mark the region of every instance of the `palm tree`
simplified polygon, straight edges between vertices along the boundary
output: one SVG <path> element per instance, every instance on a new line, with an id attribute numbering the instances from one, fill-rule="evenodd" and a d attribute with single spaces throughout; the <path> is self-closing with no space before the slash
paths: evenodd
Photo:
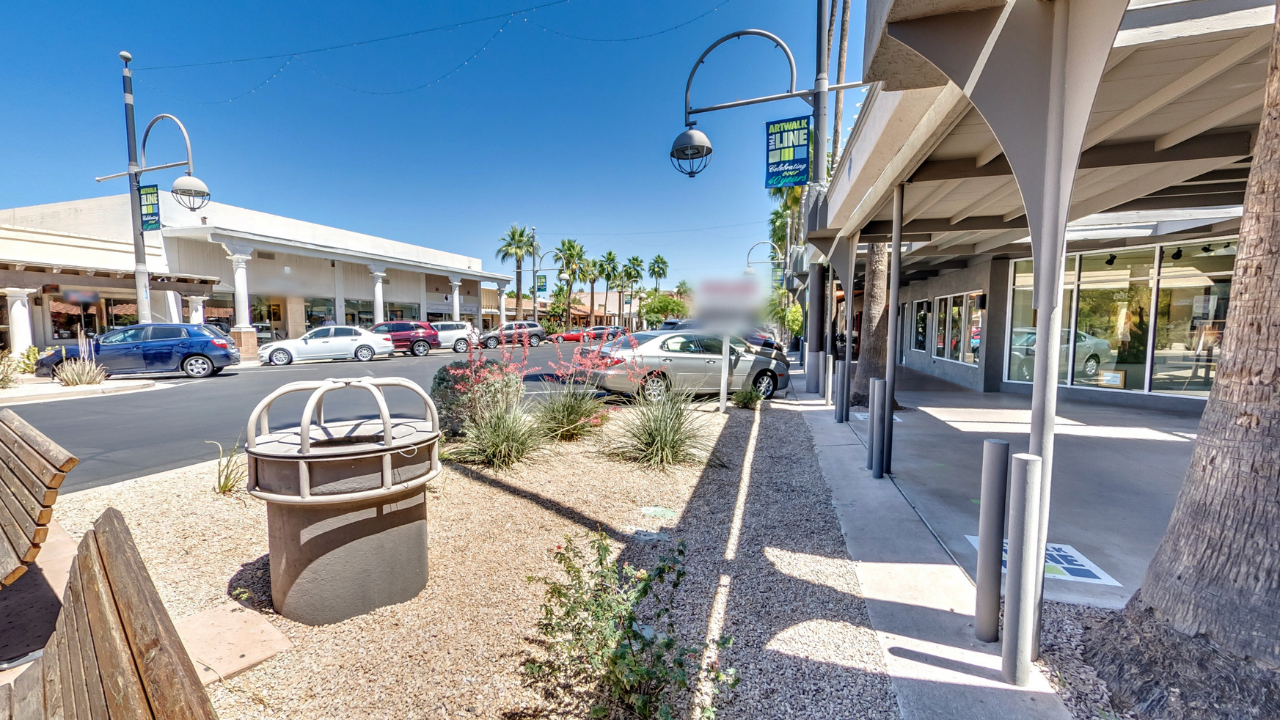
<path id="1" fill-rule="evenodd" d="M 660 281 L 667 277 L 668 267 L 668 263 L 662 255 L 656 255 L 650 262 L 648 266 L 649 277 L 654 280 L 655 284 L 654 289 L 656 295 L 660 291 Z"/>
<path id="2" fill-rule="evenodd" d="M 561 240 L 557 247 L 553 251 L 553 259 L 559 265 L 562 274 L 567 275 L 568 298 L 572 298 L 575 283 L 581 276 L 581 267 L 586 259 L 585 249 L 578 241 L 566 238 Z"/>
<path id="3" fill-rule="evenodd" d="M 597 262 L 600 276 L 606 283 L 606 316 L 607 314 L 607 295 L 620 278 L 620 266 L 619 259 L 613 251 L 607 251 Z"/>
<path id="4" fill-rule="evenodd" d="M 692 295 L 692 289 L 689 283 L 685 280 L 681 280 L 676 286 L 675 291 L 676 295 L 683 301 Z"/>
<path id="5" fill-rule="evenodd" d="M 601 277 L 600 269 L 597 261 L 588 258 L 583 261 L 582 266 L 582 279 L 590 285 L 590 293 L 589 318 L 590 324 L 595 325 L 595 306 L 594 302 L 595 290 L 595 284 Z"/>
<path id="6" fill-rule="evenodd" d="M 516 300 L 517 308 L 516 313 L 517 319 L 523 319 L 522 266 L 524 258 L 534 256 L 540 249 L 533 235 L 524 227 L 513 224 L 502 238 L 502 244 L 497 251 L 496 258 L 503 262 L 514 260 L 515 264 Z"/>
<path id="7" fill-rule="evenodd" d="M 624 277 L 629 293 L 635 285 L 643 280 L 645 272 L 645 264 L 643 258 L 636 256 L 632 256 L 626 261 L 626 265 L 622 268 Z M 637 307 L 637 303 L 633 296 L 632 303 L 633 309 Z M 620 294 L 619 301 L 620 316 L 621 314 L 622 298 Z"/>

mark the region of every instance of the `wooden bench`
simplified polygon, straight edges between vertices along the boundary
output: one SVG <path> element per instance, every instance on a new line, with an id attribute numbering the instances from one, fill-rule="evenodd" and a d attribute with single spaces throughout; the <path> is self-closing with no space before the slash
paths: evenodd
<path id="1" fill-rule="evenodd" d="M 26 572 L 27 566 L 33 562 L 47 536 L 53 505 L 66 474 L 78 463 L 78 459 L 50 440 L 8 408 L 0 410 L 0 587 L 10 585 Z"/>
<path id="2" fill-rule="evenodd" d="M 90 720 L 107 719 L 216 720 L 217 716 L 183 644 L 147 572 L 121 513 L 109 507 L 80 541 L 54 634 L 42 653 L 10 686 L 0 686 L 0 720 Z"/>

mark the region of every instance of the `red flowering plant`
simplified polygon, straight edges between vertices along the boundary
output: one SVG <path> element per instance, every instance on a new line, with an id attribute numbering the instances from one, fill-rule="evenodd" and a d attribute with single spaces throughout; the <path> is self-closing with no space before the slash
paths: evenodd
<path id="1" fill-rule="evenodd" d="M 442 422 L 451 434 L 456 435 L 464 424 L 484 408 L 509 407 L 519 402 L 523 394 L 523 379 L 526 374 L 536 372 L 537 368 L 528 367 L 528 334 L 523 332 L 517 344 L 502 344 L 498 358 L 488 357 L 473 343 L 469 349 L 467 359 L 456 361 L 438 370 L 433 380 L 430 393 L 436 403 Z"/>
<path id="2" fill-rule="evenodd" d="M 601 392 L 595 382 L 600 372 L 624 372 L 637 386 L 645 373 L 638 355 L 626 359 L 606 348 L 603 341 L 598 345 L 584 343 L 575 348 L 567 360 L 557 344 L 557 360 L 549 363 L 552 371 L 549 377 L 559 386 L 547 395 L 546 399 L 538 408 L 539 419 L 547 435 L 557 440 L 575 440 L 593 433 L 608 420 L 609 409 L 601 398 Z M 637 343 L 628 338 L 633 350 Z M 624 341 L 613 341 L 620 344 Z"/>

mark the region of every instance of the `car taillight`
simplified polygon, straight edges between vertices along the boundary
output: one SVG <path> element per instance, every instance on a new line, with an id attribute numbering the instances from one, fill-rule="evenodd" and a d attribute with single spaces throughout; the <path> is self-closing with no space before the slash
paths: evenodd
<path id="1" fill-rule="evenodd" d="M 615 356 L 607 356 L 604 360 L 604 364 L 606 367 L 610 367 L 622 364 L 624 362 L 622 358 Z"/>
<path id="2" fill-rule="evenodd" d="M 211 343 L 216 346 L 225 349 L 229 349 L 229 345 L 227 341 L 219 338 L 211 338 Z"/>

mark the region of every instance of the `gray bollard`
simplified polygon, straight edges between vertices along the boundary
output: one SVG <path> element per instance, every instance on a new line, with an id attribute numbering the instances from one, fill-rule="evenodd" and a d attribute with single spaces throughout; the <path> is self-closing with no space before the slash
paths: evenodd
<path id="1" fill-rule="evenodd" d="M 1009 481 L 1009 467 L 1010 447 L 1008 442 L 989 439 L 984 441 L 980 499 L 979 538 L 977 569 L 975 624 L 975 636 L 982 642 L 992 643 L 999 640 L 1000 608 L 1005 517 L 1006 513 L 1006 494 Z"/>
<path id="2" fill-rule="evenodd" d="M 868 389 L 867 407 L 868 411 L 868 426 L 866 442 L 867 444 L 867 450 L 866 469 L 871 470 L 874 464 L 875 450 L 876 446 L 874 442 L 875 430 L 878 420 L 874 410 L 876 406 L 876 396 L 877 388 L 873 379 L 869 384 Z"/>
<path id="3" fill-rule="evenodd" d="M 1003 629 L 1002 662 L 1003 675 L 1006 682 L 1019 686 L 1027 686 L 1031 674 L 1033 646 L 1035 642 L 1035 575 L 1039 566 L 1036 556 L 1036 548 L 1038 543 L 1041 478 L 1041 457 L 1019 452 L 1012 457 L 1010 519 L 1006 602 Z"/>
<path id="4" fill-rule="evenodd" d="M 873 448 L 872 465 L 872 477 L 878 479 L 884 477 L 884 422 L 883 417 L 886 398 L 886 384 L 884 379 L 874 378 L 870 383 L 875 387 L 874 398 L 875 405 L 871 410 L 871 416 L 874 422 L 871 440 Z"/>
<path id="5" fill-rule="evenodd" d="M 843 360 L 835 360 L 835 369 L 836 377 L 835 381 L 834 406 L 834 417 L 836 423 L 843 423 L 847 421 L 845 403 L 841 403 L 841 397 L 845 390 L 845 364 Z"/>

